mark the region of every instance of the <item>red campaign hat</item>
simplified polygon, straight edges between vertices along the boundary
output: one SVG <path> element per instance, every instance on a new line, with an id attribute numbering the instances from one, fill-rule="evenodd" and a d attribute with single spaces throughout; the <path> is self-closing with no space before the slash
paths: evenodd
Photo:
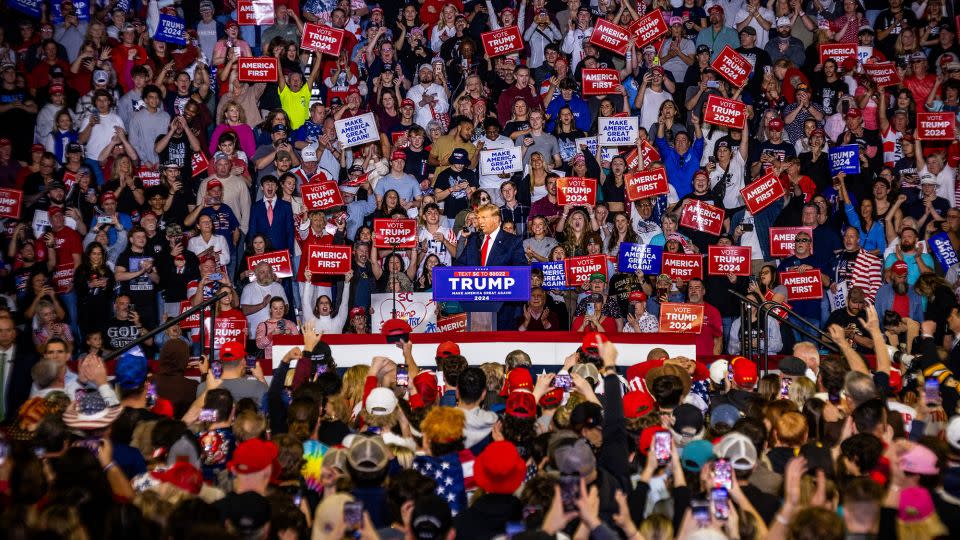
<path id="1" fill-rule="evenodd" d="M 780 131 L 784 130 L 784 121 L 779 118 L 773 118 L 768 122 L 768 127 L 773 130 Z"/>
<path id="2" fill-rule="evenodd" d="M 517 390 L 526 390 L 532 392 L 533 386 L 533 379 L 528 369 L 524 367 L 517 367 L 510 371 L 505 379 L 503 387 L 500 392 L 499 396 L 507 396 L 511 393 Z"/>
<path id="3" fill-rule="evenodd" d="M 602 333 L 596 332 L 587 332 L 584 336 L 581 347 L 584 352 L 588 354 L 599 355 L 600 353 L 600 348 L 601 344 L 609 340 Z"/>
<path id="4" fill-rule="evenodd" d="M 366 314 L 366 309 L 361 306 L 357 306 L 349 310 L 349 317 L 353 318 L 352 317 L 360 315 L 361 316 L 365 316 Z"/>
<path id="5" fill-rule="evenodd" d="M 862 117 L 862 113 L 861 109 L 854 107 L 850 108 L 846 114 L 846 118 L 860 118 Z"/>
<path id="6" fill-rule="evenodd" d="M 522 419 L 536 418 L 536 400 L 532 393 L 524 391 L 517 391 L 511 392 L 506 402 L 505 411 L 507 415 Z"/>
<path id="7" fill-rule="evenodd" d="M 420 373 L 414 378 L 413 383 L 418 393 L 426 406 L 434 404 L 438 397 L 437 380 L 435 374 L 429 371 L 425 371 Z"/>
<path id="8" fill-rule="evenodd" d="M 648 301 L 647 300 L 647 295 L 642 291 L 631 291 L 628 296 L 628 303 L 644 302 Z"/>
<path id="9" fill-rule="evenodd" d="M 652 396 L 646 392 L 636 391 L 631 391 L 624 394 L 623 399 L 624 414 L 626 418 L 639 418 L 645 416 L 654 410 L 655 406 L 655 402 Z"/>
<path id="10" fill-rule="evenodd" d="M 699 169 L 695 172 L 694 176 L 694 180 L 695 179 L 699 177 L 709 178 L 709 173 L 703 169 Z"/>
<path id="11" fill-rule="evenodd" d="M 891 269 L 895 275 L 900 275 L 900 276 L 908 274 L 908 266 L 906 262 L 902 261 L 896 261 L 891 267 Z"/>
<path id="12" fill-rule="evenodd" d="M 415 102 L 411 99 L 408 98 L 404 98 L 401 103 L 401 108 L 409 106 L 415 108 L 416 106 Z"/>
<path id="13" fill-rule="evenodd" d="M 221 187 L 221 189 L 223 185 L 221 181 L 217 179 L 211 179 L 207 184 L 207 185 L 206 189 L 209 190 L 217 187 Z"/>
<path id="14" fill-rule="evenodd" d="M 826 137 L 825 131 L 823 129 L 819 128 L 815 128 L 810 134 L 810 138 L 812 138 L 816 136 Z"/>
<path id="15" fill-rule="evenodd" d="M 210 261 L 216 262 L 216 258 L 209 254 L 205 254 L 207 255 L 200 256 L 198 261 L 200 265 L 201 264 Z"/>
<path id="16" fill-rule="evenodd" d="M 406 320 L 398 319 L 390 319 L 382 324 L 381 329 L 381 334 L 385 336 L 399 335 L 412 333 L 412 329 Z"/>
<path id="17" fill-rule="evenodd" d="M 708 15 L 712 15 L 715 11 L 722 15 L 724 14 L 724 10 L 720 5 L 716 4 L 715 5 L 708 9 Z"/>
<path id="18" fill-rule="evenodd" d="M 239 27 L 239 25 L 237 21 L 233 20 L 229 20 L 225 23 L 224 28 L 227 29 L 231 27 Z"/>
<path id="19" fill-rule="evenodd" d="M 57 206 L 52 206 L 47 209 L 48 218 L 50 218 L 54 216 L 63 214 L 63 210 L 61 207 Z"/>
<path id="20" fill-rule="evenodd" d="M 168 483 L 195 495 L 200 493 L 203 483 L 202 473 L 187 461 L 177 461 L 173 466 L 167 469 L 151 472 L 151 476 L 161 482 Z"/>
<path id="21" fill-rule="evenodd" d="M 891 391 L 895 394 L 899 393 L 902 389 L 902 374 L 899 368 L 891 368 L 889 374 L 889 384 Z"/>
<path id="22" fill-rule="evenodd" d="M 238 445 L 233 453 L 233 457 L 227 464 L 228 469 L 236 474 L 252 474 L 263 470 L 272 465 L 276 460 L 278 456 L 278 449 L 275 443 L 257 438 L 253 438 L 243 442 Z"/>
<path id="23" fill-rule="evenodd" d="M 474 462 L 474 478 L 477 486 L 481 488 L 485 493 L 502 494 L 512 494 L 520 487 L 526 475 L 526 462 L 520 456 L 513 443 L 506 441 L 495 441 L 487 446 Z"/>
<path id="24" fill-rule="evenodd" d="M 45 148 L 42 144 L 36 143 L 31 146 L 31 153 L 41 152 L 45 152 Z"/>
<path id="25" fill-rule="evenodd" d="M 644 429 L 639 436 L 638 444 L 638 448 L 641 453 L 645 455 L 647 454 L 653 441 L 654 435 L 659 432 L 665 432 L 668 430 L 661 426 L 651 426 Z"/>
<path id="26" fill-rule="evenodd" d="M 231 362 L 245 358 L 245 349 L 242 343 L 235 341 L 231 341 L 223 344 L 220 349 L 220 358 L 222 361 Z"/>
<path id="27" fill-rule="evenodd" d="M 461 353 L 459 346 L 455 343 L 451 341 L 446 341 L 438 345 L 436 352 L 436 358 L 447 358 L 447 357 L 460 355 Z"/>
<path id="28" fill-rule="evenodd" d="M 115 193 L 111 191 L 106 191 L 101 195 L 100 200 L 101 204 L 102 204 L 108 201 L 114 201 L 114 203 L 117 199 Z"/>
<path id="29" fill-rule="evenodd" d="M 549 408 L 553 408 L 558 406 L 562 403 L 564 392 L 562 388 L 553 388 L 540 398 L 539 403 L 542 407 Z"/>
<path id="30" fill-rule="evenodd" d="M 741 356 L 739 356 L 732 359 L 730 363 L 730 369 L 732 369 L 734 382 L 738 385 L 744 387 L 752 387 L 758 381 L 758 371 L 757 366 L 753 361 Z"/>
<path id="31" fill-rule="evenodd" d="M 391 153 L 391 157 L 390 159 L 391 161 L 396 160 L 405 160 L 407 157 L 405 152 L 401 150 L 395 150 Z"/>
<path id="32" fill-rule="evenodd" d="M 629 383 L 635 379 L 642 385 L 644 382 L 647 374 L 650 370 L 663 365 L 663 361 L 659 358 L 654 360 L 649 360 L 635 364 L 629 367 L 626 372 L 626 379 Z"/>

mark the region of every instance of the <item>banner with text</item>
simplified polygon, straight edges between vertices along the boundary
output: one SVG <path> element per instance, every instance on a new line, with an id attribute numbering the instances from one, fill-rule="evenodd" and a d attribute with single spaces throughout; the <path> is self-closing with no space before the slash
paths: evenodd
<path id="1" fill-rule="evenodd" d="M 621 242 L 618 255 L 617 267 L 619 272 L 628 273 L 641 273 L 645 275 L 656 275 L 661 273 L 663 251 L 663 247 L 658 245 Z"/>
<path id="2" fill-rule="evenodd" d="M 849 59 L 857 63 L 858 61 L 858 47 L 857 43 L 825 43 L 819 45 L 819 63 L 823 64 L 826 59 L 831 59 L 835 61 L 838 66 L 842 66 L 845 61 Z"/>
<path id="3" fill-rule="evenodd" d="M 413 333 L 432 333 L 438 331 L 438 322 L 436 317 L 437 309 L 430 292 L 402 292 L 400 293 L 379 293 L 371 295 L 371 333 L 379 334 L 383 323 L 394 318 L 402 319 L 409 324 L 412 329 Z"/>
<path id="4" fill-rule="evenodd" d="M 605 68 L 582 68 L 582 93 L 584 96 L 597 95 L 606 95 L 614 92 L 616 87 L 621 84 L 621 82 L 618 70 Z"/>
<path id="5" fill-rule="evenodd" d="M 897 85 L 901 83 L 899 73 L 894 62 L 878 62 L 874 63 L 866 63 L 862 65 L 864 71 L 871 79 L 878 88 L 882 88 L 888 86 Z"/>
<path id="6" fill-rule="evenodd" d="M 275 82 L 278 80 L 279 62 L 277 58 L 258 57 L 241 57 L 238 61 L 238 77 L 241 82 L 263 83 Z"/>
<path id="7" fill-rule="evenodd" d="M 927 243 L 931 251 L 937 259 L 942 269 L 945 271 L 960 261 L 947 233 L 941 232 L 929 238 Z"/>
<path id="8" fill-rule="evenodd" d="M 260 255 L 251 255 L 247 257 L 248 269 L 251 273 L 250 278 L 251 282 L 257 278 L 252 273 L 258 264 L 265 263 L 270 266 L 277 278 L 286 278 L 293 277 L 292 266 L 288 250 L 281 250 L 264 253 Z"/>
<path id="9" fill-rule="evenodd" d="M 307 210 L 320 210 L 332 207 L 343 205 L 342 195 L 336 182 L 332 181 L 324 181 L 320 182 L 301 185 L 301 191 L 303 203 Z"/>
<path id="10" fill-rule="evenodd" d="M 597 180 L 593 178 L 573 177 L 564 177 L 557 180 L 557 204 L 562 207 L 566 205 L 587 206 L 592 206 L 596 204 L 597 192 Z"/>
<path id="11" fill-rule="evenodd" d="M 186 23 L 182 18 L 165 14 L 160 14 L 158 19 L 156 32 L 153 38 L 156 41 L 160 41 L 180 46 L 186 45 Z"/>
<path id="12" fill-rule="evenodd" d="M 703 271 L 702 264 L 703 256 L 699 254 L 673 253 L 662 253 L 662 267 L 661 272 L 670 276 L 673 281 L 677 280 L 688 281 L 695 278 L 699 279 L 703 279 Z"/>
<path id="13" fill-rule="evenodd" d="M 10 189 L 0 189 L 0 217 L 5 218 L 19 219 L 21 214 L 21 208 L 23 197 L 23 193 L 21 190 L 9 188 Z"/>
<path id="14" fill-rule="evenodd" d="M 523 170 L 522 149 L 515 146 L 510 148 L 487 150 L 481 150 L 479 163 L 481 175 L 490 175 L 509 174 Z"/>
<path id="15" fill-rule="evenodd" d="M 841 172 L 848 174 L 860 174 L 859 144 L 848 145 L 831 147 L 828 151 L 828 155 L 830 164 L 830 171 L 833 176 Z"/>
<path id="16" fill-rule="evenodd" d="M 565 268 L 564 261 L 552 261 L 550 262 L 534 262 L 532 266 L 541 270 L 543 274 L 543 281 L 542 288 L 545 290 L 565 290 L 569 288 L 566 284 Z"/>
<path id="17" fill-rule="evenodd" d="M 607 259 L 605 255 L 591 255 L 589 256 L 572 257 L 564 260 L 566 280 L 568 286 L 578 287 L 589 281 L 589 275 L 596 273 L 600 273 L 607 277 Z"/>
<path id="18" fill-rule="evenodd" d="M 702 331 L 702 327 L 704 316 L 704 305 L 700 304 L 674 303 L 663 303 L 660 307 L 659 331 L 666 333 L 694 333 L 698 334 Z"/>
<path id="19" fill-rule="evenodd" d="M 481 33 L 481 40 L 485 52 L 488 57 L 492 58 L 513 53 L 521 52 L 524 47 L 523 37 L 519 28 L 515 25 Z"/>
<path id="20" fill-rule="evenodd" d="M 666 33 L 669 29 L 661 10 L 657 9 L 642 16 L 629 25 L 627 29 L 629 33 L 634 37 L 635 47 L 639 52 L 646 45 L 652 42 Z"/>
<path id="21" fill-rule="evenodd" d="M 820 300 L 823 296 L 823 288 L 821 274 L 819 270 L 815 269 L 806 271 L 788 271 L 780 273 L 781 284 L 785 286 L 788 292 L 787 297 L 790 300 Z"/>
<path id="22" fill-rule="evenodd" d="M 740 130 L 744 127 L 747 115 L 746 110 L 746 106 L 743 102 L 725 98 L 719 96 L 714 94 L 709 94 L 704 111 L 704 122 L 715 125 L 732 128 Z"/>
<path id="23" fill-rule="evenodd" d="M 317 51 L 323 54 L 334 56 L 338 56 L 343 45 L 345 37 L 345 31 L 327 26 L 309 22 L 304 24 L 303 33 L 300 47 L 303 49 Z"/>
<path id="24" fill-rule="evenodd" d="M 237 0 L 237 21 L 240 26 L 268 26 L 274 24 L 275 18 L 274 4 L 273 0 Z"/>
<path id="25" fill-rule="evenodd" d="M 602 117 L 598 119 L 598 144 L 602 146 L 634 146 L 639 133 L 639 117 Z"/>
<path id="26" fill-rule="evenodd" d="M 345 274 L 351 270 L 352 247 L 348 246 L 309 244 L 306 255 L 308 258 L 308 267 L 314 274 L 337 275 Z"/>
<path id="27" fill-rule="evenodd" d="M 380 135 L 377 126 L 374 113 L 371 112 L 346 119 L 342 119 L 335 122 L 335 127 L 338 140 L 344 148 L 349 148 L 355 146 L 380 140 Z"/>
<path id="28" fill-rule="evenodd" d="M 733 85 L 738 88 L 742 88 L 749 79 L 752 69 L 752 64 L 745 58 L 727 44 L 710 66 Z"/>
<path id="29" fill-rule="evenodd" d="M 658 195 L 669 193 L 669 186 L 666 171 L 662 166 L 654 169 L 625 175 L 626 194 L 629 201 L 633 202 L 642 199 Z"/>
<path id="30" fill-rule="evenodd" d="M 771 227 L 769 230 L 770 256 L 774 258 L 779 258 L 791 256 L 794 252 L 794 238 L 797 233 L 806 232 L 812 238 L 812 227 Z M 811 242 L 811 254 L 814 248 Z"/>
<path id="31" fill-rule="evenodd" d="M 681 213 L 680 225 L 711 234 L 717 236 L 721 233 L 725 212 L 723 209 L 699 200 L 688 200 Z"/>
<path id="32" fill-rule="evenodd" d="M 597 19 L 592 33 L 588 42 L 601 48 L 609 50 L 620 55 L 624 55 L 632 37 L 631 33 L 624 28 L 603 18 Z"/>
<path id="33" fill-rule="evenodd" d="M 917 138 L 923 140 L 951 140 L 955 139 L 955 130 L 956 112 L 917 112 L 916 116 L 917 134 Z"/>
<path id="34" fill-rule="evenodd" d="M 415 219 L 375 219 L 373 225 L 373 239 L 374 247 L 381 248 L 388 248 L 405 249 L 417 247 L 417 224 Z"/>
<path id="35" fill-rule="evenodd" d="M 710 275 L 725 275 L 732 274 L 738 276 L 752 276 L 751 267 L 752 248 L 749 246 L 708 246 L 707 265 L 707 273 Z"/>
<path id="36" fill-rule="evenodd" d="M 504 266 L 484 267 L 442 266 L 438 265 L 433 268 L 433 299 L 438 302 L 454 301 L 465 302 L 522 302 L 530 299 L 531 266 Z"/>
<path id="37" fill-rule="evenodd" d="M 740 192 L 750 212 L 755 215 L 763 209 L 784 196 L 786 192 L 782 184 L 772 170 L 740 190 Z"/>

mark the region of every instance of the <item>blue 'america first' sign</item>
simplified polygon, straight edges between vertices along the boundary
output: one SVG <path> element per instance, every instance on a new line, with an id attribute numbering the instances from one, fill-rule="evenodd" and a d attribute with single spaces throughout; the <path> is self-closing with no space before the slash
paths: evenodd
<path id="1" fill-rule="evenodd" d="M 433 270 L 433 297 L 435 301 L 486 302 L 517 302 L 530 300 L 530 285 L 531 267 L 507 266 L 493 267 L 435 266 Z"/>

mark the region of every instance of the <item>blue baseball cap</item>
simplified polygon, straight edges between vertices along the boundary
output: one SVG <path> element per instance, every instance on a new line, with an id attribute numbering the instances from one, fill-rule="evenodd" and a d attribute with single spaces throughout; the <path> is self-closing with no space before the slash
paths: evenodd
<path id="1" fill-rule="evenodd" d="M 118 360 L 115 368 L 114 379 L 115 384 L 124 390 L 132 390 L 138 388 L 143 385 L 147 377 L 147 360 L 143 355 L 141 350 L 138 348 L 123 354 Z"/>
<path id="2" fill-rule="evenodd" d="M 470 163 L 469 156 L 466 150 L 459 148 L 453 150 L 449 159 L 449 163 L 453 165 L 466 165 Z"/>

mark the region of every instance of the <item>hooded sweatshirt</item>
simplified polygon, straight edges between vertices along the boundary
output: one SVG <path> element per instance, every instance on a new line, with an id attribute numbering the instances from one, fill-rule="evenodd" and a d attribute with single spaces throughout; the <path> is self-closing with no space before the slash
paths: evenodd
<path id="1" fill-rule="evenodd" d="M 478 407 L 470 410 L 461 408 L 465 414 L 466 424 L 465 422 L 464 433 L 465 439 L 464 446 L 470 448 L 480 442 L 490 434 L 494 425 L 498 418 L 496 414 Z"/>
<path id="2" fill-rule="evenodd" d="M 184 376 L 189 356 L 189 346 L 183 341 L 178 339 L 168 341 L 164 344 L 159 353 L 158 368 L 153 378 L 157 395 L 170 401 L 174 409 L 174 416 L 178 418 L 182 417 L 196 398 L 198 382 Z"/>

